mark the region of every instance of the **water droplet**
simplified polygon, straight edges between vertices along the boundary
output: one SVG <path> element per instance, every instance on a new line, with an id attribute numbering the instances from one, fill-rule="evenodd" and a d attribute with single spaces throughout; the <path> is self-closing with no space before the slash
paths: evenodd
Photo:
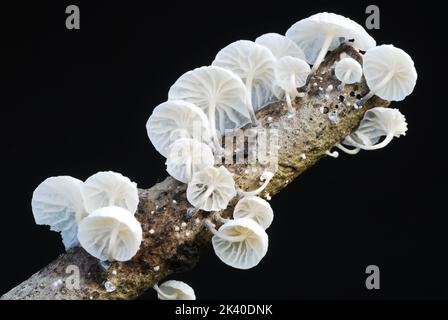
<path id="1" fill-rule="evenodd" d="M 172 200 L 173 205 L 174 204 L 177 204 L 177 201 L 176 200 Z"/>
<path id="2" fill-rule="evenodd" d="M 107 261 L 100 261 L 100 266 L 105 270 L 107 270 L 110 266 L 110 262 L 106 260 Z"/>
<path id="3" fill-rule="evenodd" d="M 154 234 L 155 232 L 155 230 L 154 229 L 150 229 L 149 232 L 150 234 Z"/>
<path id="4" fill-rule="evenodd" d="M 154 214 L 155 211 L 151 211 L 151 214 Z"/>
<path id="5" fill-rule="evenodd" d="M 117 275 L 117 271 L 115 270 L 113 270 L 112 273 L 112 275 Z"/>
<path id="6" fill-rule="evenodd" d="M 300 157 L 302 160 L 306 160 L 306 154 L 304 153 L 302 153 L 301 152 Z"/>
<path id="7" fill-rule="evenodd" d="M 53 287 L 57 287 L 63 284 L 63 280 L 62 279 L 59 279 L 55 280 L 52 284 Z"/>
<path id="8" fill-rule="evenodd" d="M 156 266 L 152 269 L 157 272 L 158 271 L 160 270 L 160 266 Z"/>
<path id="9" fill-rule="evenodd" d="M 108 279 L 104 284 L 104 286 L 106 290 L 106 292 L 110 293 L 116 290 L 116 286 L 110 281 Z"/>

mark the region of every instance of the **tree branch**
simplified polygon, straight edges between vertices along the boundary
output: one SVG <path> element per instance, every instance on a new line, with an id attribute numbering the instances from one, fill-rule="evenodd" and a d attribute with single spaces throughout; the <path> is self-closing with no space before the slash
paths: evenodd
<path id="1" fill-rule="evenodd" d="M 80 247 L 71 249 L 28 279 L 1 297 L 1 299 L 131 299 L 136 298 L 168 275 L 192 269 L 199 258 L 201 250 L 209 246 L 211 234 L 203 225 L 204 218 L 209 217 L 210 213 L 200 211 L 192 215 L 193 208 L 186 199 L 186 185 L 170 177 L 146 190 L 139 190 L 140 202 L 136 217 L 142 223 L 144 240 L 138 253 L 132 260 L 124 263 L 114 262 L 107 268 L 102 267 L 98 260 L 87 253 Z M 374 106 L 388 106 L 389 102 L 373 97 L 360 109 L 356 110 L 351 106 L 356 100 L 356 94 L 364 95 L 369 91 L 364 81 L 354 85 L 346 85 L 343 92 L 338 91 L 339 82 L 331 68 L 342 51 L 361 62 L 361 55 L 348 45 L 343 45 L 329 54 L 309 82 L 305 97 L 297 99 L 293 104 L 297 111 L 295 118 L 288 117 L 286 102 L 276 102 L 257 112 L 257 117 L 264 128 L 275 128 L 279 130 L 278 170 L 263 194 L 273 196 L 304 171 L 312 166 L 345 136 L 355 130 L 363 116 L 364 112 Z M 251 166 L 258 170 L 247 170 L 248 165 L 242 164 L 225 165 L 233 173 L 236 184 L 243 190 L 251 190 L 258 187 L 260 172 L 263 168 L 261 164 Z M 80 271 L 80 289 L 66 289 L 65 280 L 70 274 L 66 273 L 68 265 L 76 265 Z M 103 284 L 108 280 L 117 288 L 112 292 L 107 292 Z M 222 215 L 226 217 L 230 216 L 236 201 L 232 202 Z M 337 110 L 338 120 L 330 120 L 329 113 Z M 340 94 L 344 96 L 343 103 L 339 98 Z M 335 88 L 327 91 L 328 86 Z"/>

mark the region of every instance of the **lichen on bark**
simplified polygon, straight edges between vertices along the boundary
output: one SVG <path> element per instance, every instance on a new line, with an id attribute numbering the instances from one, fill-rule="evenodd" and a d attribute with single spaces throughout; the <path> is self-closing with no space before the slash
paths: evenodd
<path id="1" fill-rule="evenodd" d="M 210 213 L 200 211 L 196 212 L 186 199 L 186 185 L 170 177 L 146 190 L 139 189 L 140 202 L 136 217 L 142 224 L 144 240 L 138 253 L 130 262 L 112 262 L 108 268 L 102 267 L 98 260 L 88 254 L 80 247 L 71 249 L 19 285 L 3 295 L 0 299 L 134 299 L 170 274 L 181 272 L 192 269 L 199 258 L 202 250 L 209 248 L 211 234 L 203 225 L 204 219 L 209 217 Z M 262 128 L 278 129 L 278 166 L 274 176 L 262 194 L 273 196 L 279 192 L 304 171 L 312 166 L 347 135 L 355 130 L 367 110 L 373 107 L 387 107 L 390 103 L 375 96 L 359 109 L 354 109 L 353 104 L 357 99 L 357 95 L 366 95 L 368 89 L 364 79 L 359 83 L 345 86 L 342 92 L 338 90 L 339 81 L 335 77 L 332 67 L 342 52 L 361 62 L 362 56 L 348 44 L 344 44 L 328 55 L 317 71 L 309 80 L 304 97 L 296 99 L 293 104 L 296 111 L 295 117 L 288 117 L 286 102 L 274 102 L 256 113 Z M 244 190 L 258 189 L 260 173 L 263 169 L 262 164 L 250 165 L 256 170 L 248 170 L 249 164 L 231 164 L 225 166 L 232 172 L 237 186 Z M 78 266 L 80 273 L 80 287 L 68 290 L 65 281 L 70 274 L 66 272 L 69 265 Z M 227 217 L 231 216 L 236 200 L 235 198 L 221 215 Z M 117 288 L 111 292 L 107 292 L 104 285 L 108 280 Z"/>

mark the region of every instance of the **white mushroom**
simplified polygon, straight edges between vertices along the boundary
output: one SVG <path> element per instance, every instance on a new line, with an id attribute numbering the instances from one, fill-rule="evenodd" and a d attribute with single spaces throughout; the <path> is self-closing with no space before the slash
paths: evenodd
<path id="1" fill-rule="evenodd" d="M 152 114 L 149 118 L 146 125 L 148 136 L 156 150 L 165 157 L 168 155 L 170 144 L 180 138 L 193 138 L 207 144 L 211 144 L 211 134 L 207 117 L 201 109 L 193 104 L 185 101 L 175 100 L 170 100 L 159 105 L 154 109 Z"/>
<path id="2" fill-rule="evenodd" d="M 297 22 L 286 31 L 286 36 L 298 45 L 304 51 L 307 62 L 313 65 L 312 72 L 316 71 L 328 51 L 334 49 L 344 40 L 353 40 L 352 47 L 365 51 L 375 46 L 376 42 L 364 29 L 361 25 L 350 19 L 336 14 L 324 12 L 318 13 L 307 18 Z"/>
<path id="3" fill-rule="evenodd" d="M 255 196 L 243 197 L 245 198 L 240 199 L 235 207 L 233 214 L 234 219 L 244 218 L 248 218 L 253 220 L 259 224 L 262 228 L 266 230 L 271 224 L 273 220 L 273 211 L 269 203 L 265 200 L 259 197 Z"/>
<path id="4" fill-rule="evenodd" d="M 248 100 L 248 104 L 251 109 L 251 115 L 254 125 L 256 122 L 254 111 L 258 110 L 274 99 L 275 94 L 273 91 L 273 81 L 274 77 L 273 70 L 273 66 L 275 59 L 270 50 L 260 45 L 248 40 L 241 40 L 232 43 L 219 51 L 212 65 L 225 68 L 233 72 L 242 79 L 246 87 Z"/>
<path id="5" fill-rule="evenodd" d="M 288 56 L 305 60 L 305 56 L 302 50 L 292 41 L 286 37 L 277 33 L 268 33 L 258 37 L 254 42 L 268 48 L 277 60 L 283 57 Z"/>
<path id="6" fill-rule="evenodd" d="M 361 105 L 375 94 L 383 99 L 393 101 L 400 101 L 413 92 L 417 78 L 417 74 L 413 61 L 409 55 L 401 49 L 397 48 L 392 45 L 382 45 L 369 50 L 364 54 L 363 61 L 363 69 L 365 78 L 370 91 L 362 100 Z"/>
<path id="7" fill-rule="evenodd" d="M 81 192 L 83 182 L 72 177 L 66 176 L 60 176 L 56 177 L 51 177 L 42 182 L 33 193 L 31 205 L 36 224 L 41 225 L 49 225 L 52 231 L 61 232 L 62 239 L 66 250 L 79 244 L 77 237 L 77 225 L 87 214 Z"/>
<path id="8" fill-rule="evenodd" d="M 79 223 L 78 238 L 82 247 L 90 254 L 100 260 L 119 261 L 128 261 L 136 254 L 140 246 L 142 239 L 142 229 L 140 224 L 131 212 L 120 207 L 112 206 L 97 209 Z"/>
<path id="9" fill-rule="evenodd" d="M 294 113 L 291 100 L 293 100 L 300 95 L 297 88 L 305 85 L 308 76 L 310 72 L 310 68 L 308 64 L 303 60 L 292 57 L 286 56 L 279 59 L 275 62 L 274 70 L 276 83 L 284 90 L 288 107 L 289 113 L 292 114 Z"/>
<path id="10" fill-rule="evenodd" d="M 256 266 L 266 254 L 268 249 L 268 236 L 263 228 L 252 219 L 244 218 L 230 220 L 224 223 L 217 231 L 209 220 L 204 220 L 207 226 L 213 234 L 212 242 L 215 253 L 225 264 L 238 269 L 249 269 Z"/>
<path id="11" fill-rule="evenodd" d="M 126 177 L 119 173 L 109 171 L 107 172 L 99 172 L 89 177 L 85 182 L 82 189 L 82 194 L 84 199 L 87 212 L 91 213 L 100 208 L 110 206 L 117 206 L 125 209 L 129 211 L 133 214 L 136 212 L 139 201 L 138 192 L 136 184 Z"/>
<path id="12" fill-rule="evenodd" d="M 214 164 L 214 157 L 212 151 L 209 146 L 194 139 L 188 139 L 178 139 L 171 145 L 169 154 L 166 161 L 167 171 L 170 175 L 181 182 L 188 183 L 191 179 L 194 173 Z"/>
<path id="13" fill-rule="evenodd" d="M 168 92 L 169 100 L 183 100 L 194 104 L 203 110 L 208 117 L 216 148 L 221 145 L 218 141 L 216 130 L 218 127 L 220 134 L 224 134 L 226 129 L 232 129 L 239 128 L 251 122 L 251 114 L 252 110 L 247 104 L 247 99 L 245 87 L 240 78 L 232 72 L 223 68 L 215 66 L 207 66 L 192 70 L 182 75 L 173 85 Z"/>
<path id="14" fill-rule="evenodd" d="M 235 183 L 231 174 L 224 166 L 217 168 L 211 166 L 194 173 L 191 180 L 188 185 L 187 190 L 187 199 L 193 206 L 201 210 L 208 211 L 217 211 L 225 209 L 230 201 L 236 194 Z"/>
<path id="15" fill-rule="evenodd" d="M 406 134 L 407 129 L 407 125 L 405 117 L 400 112 L 398 109 L 392 109 L 380 107 L 376 107 L 367 111 L 357 130 L 353 133 L 345 138 L 342 143 L 346 145 L 365 150 L 374 150 L 382 148 L 388 145 L 394 137 L 399 137 Z M 380 138 L 385 136 L 383 141 L 379 142 Z"/>
<path id="16" fill-rule="evenodd" d="M 196 300 L 195 292 L 192 287 L 182 281 L 170 280 L 163 283 L 159 286 L 157 284 L 153 286 L 158 295 L 158 299 L 163 300 Z"/>
<path id="17" fill-rule="evenodd" d="M 363 73 L 361 65 L 353 58 L 344 58 L 336 63 L 335 70 L 335 74 L 337 78 L 341 83 L 339 89 L 342 90 L 346 84 L 351 84 L 356 83 L 360 81 Z"/>
<path id="18" fill-rule="evenodd" d="M 246 191 L 239 189 L 238 191 L 238 195 L 243 197 L 254 196 L 255 196 L 262 192 L 267 186 L 271 180 L 274 176 L 274 173 L 270 171 L 267 170 L 263 172 L 263 173 L 260 177 L 260 181 L 264 183 L 261 186 L 254 190 L 250 191 Z"/>

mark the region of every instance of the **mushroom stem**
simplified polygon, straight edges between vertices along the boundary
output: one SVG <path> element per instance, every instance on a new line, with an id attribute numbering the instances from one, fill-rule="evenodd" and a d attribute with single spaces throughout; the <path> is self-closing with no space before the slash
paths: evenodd
<path id="1" fill-rule="evenodd" d="M 376 144 L 371 146 L 367 146 L 359 144 L 356 142 L 355 141 L 351 142 L 355 147 L 365 150 L 377 150 L 386 147 L 393 139 L 393 134 L 388 134 L 382 142 Z"/>
<path id="2" fill-rule="evenodd" d="M 223 223 L 225 223 L 229 221 L 230 219 L 223 218 L 219 213 L 220 212 L 216 212 L 213 214 L 213 218 L 217 221 Z"/>
<path id="3" fill-rule="evenodd" d="M 339 149 L 347 154 L 354 155 L 358 154 L 361 149 L 360 148 L 350 149 L 347 148 L 342 145 L 342 144 L 339 143 L 335 145 L 337 146 L 335 147 L 339 148 Z"/>
<path id="4" fill-rule="evenodd" d="M 219 141 L 216 131 L 216 120 L 215 116 L 216 110 L 216 105 L 214 101 L 211 101 L 208 108 L 208 117 L 210 125 L 210 128 L 215 149 L 216 152 L 221 153 L 222 151 L 221 143 Z"/>
<path id="5" fill-rule="evenodd" d="M 317 57 L 311 70 L 311 73 L 315 72 L 318 68 L 325 57 L 326 53 L 327 53 L 330 46 L 334 38 L 335 37 L 331 34 L 328 34 L 325 38 L 323 42 L 322 47 Z"/>
<path id="6" fill-rule="evenodd" d="M 172 294 L 174 295 L 169 295 L 165 293 L 161 290 L 160 289 L 157 284 L 154 284 L 153 288 L 159 295 L 168 300 L 176 300 L 177 296 L 178 295 Z"/>
<path id="7" fill-rule="evenodd" d="M 369 91 L 359 102 L 360 103 L 355 103 L 359 106 L 361 106 L 372 97 L 376 94 L 376 92 L 386 85 L 390 81 L 394 74 L 394 72 L 390 71 L 379 84 Z"/>
<path id="8" fill-rule="evenodd" d="M 339 157 L 339 153 L 336 151 L 330 152 L 330 150 L 327 150 L 326 153 L 326 155 L 334 158 L 338 158 Z"/>
<path id="9" fill-rule="evenodd" d="M 213 233 L 213 235 L 218 237 L 226 241 L 231 242 L 240 242 L 245 240 L 247 236 L 245 234 L 241 234 L 236 236 L 229 236 L 221 233 L 217 230 L 216 229 L 213 224 L 209 219 L 205 219 L 205 224 L 209 230 Z"/>
<path id="10" fill-rule="evenodd" d="M 342 83 L 338 86 L 338 90 L 342 91 L 344 88 L 351 74 L 351 70 L 348 70 L 344 76 L 344 77 L 341 82 Z"/>
<path id="11" fill-rule="evenodd" d="M 247 106 L 250 116 L 252 120 L 252 125 L 254 126 L 258 126 L 259 124 L 255 114 L 252 102 L 252 84 L 253 78 L 252 80 L 252 75 L 249 75 L 246 80 L 246 84 L 247 102 Z"/>
<path id="12" fill-rule="evenodd" d="M 244 191 L 240 189 L 238 191 L 238 195 L 241 197 L 253 196 L 257 195 L 263 191 L 269 183 L 273 177 L 274 175 L 275 174 L 269 171 L 267 171 L 263 173 L 260 178 L 260 181 L 264 181 L 264 183 L 258 188 L 254 190 L 250 191 Z"/>
<path id="13" fill-rule="evenodd" d="M 117 237 L 119 230 L 120 225 L 117 221 L 111 233 L 110 238 L 107 255 L 110 261 L 113 255 L 112 249 L 115 248 L 115 244 L 117 239 Z"/>
<path id="14" fill-rule="evenodd" d="M 288 111 L 289 115 L 293 115 L 294 114 L 294 110 L 292 106 L 291 98 L 288 92 L 285 92 L 286 102 L 288 107 Z"/>

